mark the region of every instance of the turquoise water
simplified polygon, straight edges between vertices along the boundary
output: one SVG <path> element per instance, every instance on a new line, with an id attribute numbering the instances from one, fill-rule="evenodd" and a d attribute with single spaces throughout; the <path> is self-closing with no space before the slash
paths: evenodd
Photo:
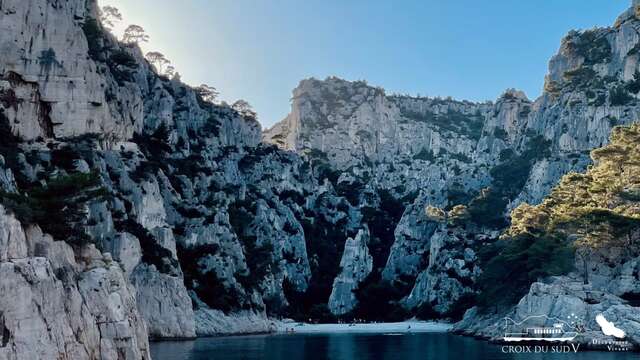
<path id="1" fill-rule="evenodd" d="M 206 359 L 225 360 L 273 360 L 277 359 L 294 360 L 304 359 L 313 360 L 386 360 L 390 359 L 411 360 L 449 359 L 453 360 L 528 359 L 604 360 L 617 359 L 640 359 L 640 353 L 588 352 L 552 354 L 550 348 L 547 353 L 508 354 L 501 351 L 503 345 L 491 344 L 470 338 L 451 335 L 446 333 L 422 333 L 393 336 L 374 334 L 272 335 L 206 338 L 185 342 L 168 342 L 152 343 L 151 347 L 153 360 L 202 360 Z"/>

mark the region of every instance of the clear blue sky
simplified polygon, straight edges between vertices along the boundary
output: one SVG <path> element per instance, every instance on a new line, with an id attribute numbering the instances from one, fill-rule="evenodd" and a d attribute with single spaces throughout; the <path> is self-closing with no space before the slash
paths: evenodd
<path id="1" fill-rule="evenodd" d="M 309 77 L 323 78 L 334 75 L 351 80 L 366 79 L 370 84 L 384 87 L 387 91 L 434 96 L 446 96 L 477 101 L 493 100 L 509 86 L 524 90 L 531 99 L 540 95 L 549 58 L 558 50 L 562 36 L 570 30 L 611 25 L 620 13 L 630 5 L 629 0 L 283 0 L 101 0 L 101 5 L 110 4 L 120 7 L 126 22 L 144 26 L 152 38 L 146 49 L 160 50 L 171 60 L 186 82 L 193 85 L 207 83 L 219 89 L 224 100 L 246 99 L 254 106 L 264 127 L 268 127 L 285 117 L 290 108 L 291 91 L 301 79 Z"/>

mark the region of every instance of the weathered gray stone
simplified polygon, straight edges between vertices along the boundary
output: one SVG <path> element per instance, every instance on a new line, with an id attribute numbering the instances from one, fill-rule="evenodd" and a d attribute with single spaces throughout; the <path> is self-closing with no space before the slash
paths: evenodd
<path id="1" fill-rule="evenodd" d="M 0 258 L 0 320 L 5 336 L 0 352 L 0 358 L 9 359 L 115 359 L 123 358 L 149 359 L 147 333 L 145 325 L 136 308 L 135 294 L 119 267 L 115 265 L 93 267 L 89 264 L 76 263 L 72 248 L 63 242 L 57 242 L 34 226 L 25 233 L 20 223 L 0 206 L 0 230 L 6 231 L 0 238 L 0 253 L 6 255 Z"/>
<path id="2" fill-rule="evenodd" d="M 329 308 L 333 314 L 340 315 L 347 313 L 353 309 L 357 303 L 354 292 L 360 283 L 371 273 L 373 266 L 373 258 L 369 253 L 368 244 L 370 235 L 368 228 L 359 231 L 355 238 L 349 238 L 346 240 L 340 264 L 341 271 L 335 279 L 333 284 L 333 288 L 329 300 Z"/>
<path id="3" fill-rule="evenodd" d="M 160 273 L 156 269 L 145 264 L 139 264 L 131 276 L 131 280 L 137 291 L 137 306 L 148 325 L 149 335 L 155 338 L 186 338 L 195 337 L 195 320 L 190 298 L 184 285 L 182 278 Z"/>

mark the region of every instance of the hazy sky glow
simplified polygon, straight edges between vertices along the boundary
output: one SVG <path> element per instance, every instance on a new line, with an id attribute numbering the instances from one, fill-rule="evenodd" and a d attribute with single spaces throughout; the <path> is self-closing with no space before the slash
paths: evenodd
<path id="1" fill-rule="evenodd" d="M 253 105 L 263 126 L 267 127 L 280 120 L 289 112 L 291 92 L 301 79 L 309 77 L 323 78 L 333 75 L 351 80 L 364 79 L 391 92 L 451 97 L 476 101 L 493 100 L 509 86 L 524 90 L 531 99 L 540 95 L 549 58 L 557 51 L 562 36 L 570 30 L 610 25 L 621 12 L 629 6 L 631 0 L 537 0 L 533 1 L 489 0 L 196 0 L 100 0 L 101 5 L 116 5 L 124 15 L 124 25 L 131 23 L 142 25 L 151 36 L 151 42 L 144 46 L 145 50 L 159 50 L 169 58 L 188 84 L 206 83 L 216 87 L 222 94 L 221 98 L 230 102 L 243 97 Z"/>

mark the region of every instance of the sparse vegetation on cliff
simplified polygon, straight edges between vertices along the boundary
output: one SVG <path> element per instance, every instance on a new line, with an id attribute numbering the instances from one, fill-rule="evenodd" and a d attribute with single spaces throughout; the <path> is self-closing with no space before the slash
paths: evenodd
<path id="1" fill-rule="evenodd" d="M 573 269 L 574 251 L 581 259 L 585 269 L 578 269 L 585 282 L 589 282 L 587 264 L 604 249 L 610 252 L 612 248 L 624 248 L 623 253 L 631 255 L 638 251 L 633 234 L 640 229 L 640 125 L 633 125 L 629 127 L 615 127 L 612 132 L 610 144 L 591 153 L 595 165 L 585 173 L 571 173 L 564 176 L 559 184 L 539 206 L 522 205 L 513 211 L 511 225 L 499 241 L 484 251 L 485 262 L 484 271 L 480 281 L 481 304 L 512 303 L 525 293 L 529 284 L 546 276 L 564 274 Z"/>
<path id="2" fill-rule="evenodd" d="M 85 207 L 89 202 L 98 200 L 106 196 L 97 173 L 74 173 L 66 176 L 59 176 L 51 179 L 45 184 L 35 184 L 21 193 L 0 192 L 0 200 L 16 217 L 21 223 L 38 225 L 47 233 L 52 235 L 55 239 L 64 240 L 73 245 L 82 245 L 87 243 L 91 240 L 82 227 L 86 224 L 86 211 Z"/>

